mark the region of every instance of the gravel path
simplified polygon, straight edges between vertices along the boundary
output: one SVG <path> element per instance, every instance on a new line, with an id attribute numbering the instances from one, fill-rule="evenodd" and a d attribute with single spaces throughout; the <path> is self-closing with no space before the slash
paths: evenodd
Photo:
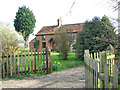
<path id="1" fill-rule="evenodd" d="M 5 88 L 83 88 L 85 87 L 84 72 L 84 67 L 77 67 L 79 68 L 70 69 L 62 71 L 55 72 L 51 74 L 45 75 L 39 77 L 31 78 L 30 77 L 22 79 L 23 80 L 13 80 L 3 81 L 2 83 L 2 87 Z"/>

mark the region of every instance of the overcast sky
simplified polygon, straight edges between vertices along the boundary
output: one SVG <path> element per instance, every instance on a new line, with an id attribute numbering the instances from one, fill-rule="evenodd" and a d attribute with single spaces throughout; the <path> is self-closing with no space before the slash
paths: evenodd
<path id="1" fill-rule="evenodd" d="M 72 7 L 72 12 L 67 17 L 66 15 L 69 11 L 74 0 L 0 0 L 0 22 L 3 22 L 9 24 L 14 30 L 14 25 L 13 27 L 15 17 L 19 7 L 25 5 L 30 8 L 33 12 L 37 21 L 36 22 L 36 27 L 34 29 L 34 34 L 35 34 L 44 26 L 58 25 L 57 24 L 57 19 L 61 17 L 62 17 L 62 23 L 65 24 L 83 23 L 87 20 L 91 20 L 94 16 L 102 17 L 104 14 L 108 16 L 109 17 L 116 18 L 117 16 L 117 11 L 115 12 L 113 12 L 113 10 L 109 3 L 107 3 L 111 0 L 75 0 L 75 3 L 73 9 Z M 29 41 L 35 37 L 31 35 L 30 35 Z"/>

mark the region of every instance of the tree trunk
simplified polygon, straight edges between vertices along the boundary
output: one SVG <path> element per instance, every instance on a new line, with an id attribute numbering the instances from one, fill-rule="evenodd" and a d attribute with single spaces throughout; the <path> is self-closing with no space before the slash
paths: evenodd
<path id="1" fill-rule="evenodd" d="M 69 55 L 65 54 L 63 56 L 63 60 L 67 60 L 67 56 Z"/>
<path id="2" fill-rule="evenodd" d="M 116 2 L 118 3 L 118 52 L 120 52 L 120 49 L 119 51 L 120 47 L 120 2 Z"/>
<path id="3" fill-rule="evenodd" d="M 120 54 L 120 32 L 119 30 L 118 39 L 118 51 Z"/>
<path id="4" fill-rule="evenodd" d="M 25 48 L 28 47 L 28 42 L 27 44 L 28 39 L 28 36 L 24 38 L 25 42 L 24 46 Z"/>

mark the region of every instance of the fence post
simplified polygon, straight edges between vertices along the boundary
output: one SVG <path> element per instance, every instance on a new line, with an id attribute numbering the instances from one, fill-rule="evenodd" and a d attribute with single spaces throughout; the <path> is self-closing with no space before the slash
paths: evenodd
<path id="1" fill-rule="evenodd" d="M 43 70 L 45 73 L 45 57 L 44 56 L 45 52 L 43 50 Z"/>
<path id="2" fill-rule="evenodd" d="M 12 76 L 12 52 L 10 52 L 10 76 Z"/>
<path id="3" fill-rule="evenodd" d="M 32 54 L 33 51 L 31 49 L 31 73 L 33 73 L 33 52 Z"/>
<path id="4" fill-rule="evenodd" d="M 25 54 L 25 76 L 26 74 L 26 52 L 24 52 Z"/>
<path id="5" fill-rule="evenodd" d="M 96 69 L 95 64 L 95 60 L 93 60 L 93 78 L 94 76 L 93 81 L 93 85 L 94 83 L 93 88 L 97 87 L 95 85 L 96 81 L 95 74 L 96 74 L 96 70 L 94 69 Z"/>
<path id="6" fill-rule="evenodd" d="M 34 52 L 34 64 L 35 74 L 36 72 L 36 49 Z"/>
<path id="7" fill-rule="evenodd" d="M 103 50 L 100 54 L 100 73 L 103 74 L 104 72 L 104 67 L 106 60 L 106 52 L 104 51 Z M 100 88 L 103 88 L 104 86 L 104 80 L 101 80 L 100 83 Z"/>
<path id="8" fill-rule="evenodd" d="M 21 51 L 21 75 L 23 75 L 23 56 Z"/>
<path id="9" fill-rule="evenodd" d="M 120 55 L 118 58 L 118 82 L 120 85 Z"/>
<path id="10" fill-rule="evenodd" d="M 87 56 L 89 56 L 89 50 L 85 50 L 84 52 L 84 56 L 85 68 L 85 88 L 89 88 L 88 84 L 90 83 L 88 83 L 89 79 L 88 75 L 89 71 L 87 67 L 88 63 L 88 62 L 87 58 L 88 60 Z"/>
<path id="11" fill-rule="evenodd" d="M 96 75 L 95 73 L 96 77 L 95 75 L 96 80 L 95 83 L 96 81 L 95 85 L 96 83 L 95 87 L 98 88 L 98 65 L 96 60 L 95 63 L 96 73 L 95 71 Z"/>
<path id="12" fill-rule="evenodd" d="M 30 54 L 28 50 L 28 75 L 30 72 Z"/>
<path id="13" fill-rule="evenodd" d="M 16 55 L 14 51 L 14 75 L 16 75 Z M 8 72 L 8 69 L 7 70 Z"/>
<path id="14" fill-rule="evenodd" d="M 5 73 L 4 66 L 4 55 L 3 53 L 2 64 L 2 68 L 3 72 L 2 70 L 3 78 L 5 78 L 5 74 L 3 73 Z"/>
<path id="15" fill-rule="evenodd" d="M 17 53 L 18 55 L 18 62 L 17 60 L 18 68 L 18 76 L 19 74 L 19 52 Z"/>
<path id="16" fill-rule="evenodd" d="M 118 75 L 117 66 L 118 65 L 114 64 L 113 69 L 113 74 L 114 84 L 114 88 L 118 88 Z"/>
<path id="17" fill-rule="evenodd" d="M 40 51 L 41 63 L 41 74 L 42 72 L 42 51 Z M 47 55 L 46 57 L 46 64 L 47 62 Z M 46 67 L 47 69 L 47 64 Z"/>
<path id="18" fill-rule="evenodd" d="M 46 65 L 47 73 L 51 73 L 51 56 L 50 58 L 51 54 L 50 56 L 50 50 L 49 52 L 47 47 L 46 50 Z"/>
<path id="19" fill-rule="evenodd" d="M 90 88 L 93 88 L 93 66 L 92 62 L 93 64 L 93 59 L 90 58 L 89 61 L 90 62 L 89 65 L 91 66 L 89 66 L 91 70 L 90 71 L 90 79 L 91 77 L 90 82 Z"/>
<path id="20" fill-rule="evenodd" d="M 108 67 L 106 63 L 104 66 L 104 81 L 105 85 L 104 83 L 106 89 L 107 88 L 108 88 L 109 83 L 108 80 Z"/>
<path id="21" fill-rule="evenodd" d="M 87 88 L 87 79 L 86 72 L 87 74 L 86 63 L 86 55 L 84 50 L 84 60 L 85 72 L 85 88 Z"/>
<path id="22" fill-rule="evenodd" d="M 39 51 L 38 49 L 37 56 L 37 62 L 38 74 L 39 72 Z"/>
<path id="23" fill-rule="evenodd" d="M 9 63 L 8 56 L 8 51 L 7 54 L 7 62 L 6 60 L 7 64 L 7 76 L 9 76 L 9 66 L 8 61 Z"/>

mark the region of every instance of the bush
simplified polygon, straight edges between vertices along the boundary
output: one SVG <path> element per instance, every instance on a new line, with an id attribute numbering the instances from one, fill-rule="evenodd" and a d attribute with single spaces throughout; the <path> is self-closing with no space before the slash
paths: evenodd
<path id="1" fill-rule="evenodd" d="M 5 49 L 4 54 L 6 56 L 8 52 L 8 55 L 10 55 L 10 52 L 13 56 L 15 51 L 16 56 L 18 52 L 21 53 L 21 51 L 19 51 L 20 49 L 17 45 L 16 47 L 12 46 L 9 46 L 9 47 Z"/>
<path id="2" fill-rule="evenodd" d="M 107 49 L 107 47 L 111 44 L 114 48 L 116 44 L 116 35 L 114 29 L 115 29 L 113 25 L 110 23 L 109 19 L 105 16 L 103 16 L 102 19 L 98 18 L 99 17 L 95 17 L 90 21 L 86 21 L 84 25 L 83 24 L 83 28 L 82 31 L 79 32 L 77 37 L 76 44 L 76 53 L 77 57 L 83 60 L 84 58 L 84 50 L 86 49 L 90 49 L 88 50 L 92 53 L 93 52 L 97 52 L 102 51 Z"/>
<path id="3" fill-rule="evenodd" d="M 59 62 L 57 62 L 55 61 L 52 66 L 52 70 L 55 71 L 57 71 L 62 64 Z"/>
<path id="4" fill-rule="evenodd" d="M 5 49 L 5 51 L 4 51 L 4 56 L 7 56 L 7 55 L 10 56 L 10 53 L 11 53 L 11 55 L 14 55 L 14 52 L 17 55 L 18 51 L 20 55 L 21 51 L 19 51 L 20 48 L 16 46 L 15 48 L 14 46 L 9 46 L 8 48 Z M 6 59 L 4 60 L 4 71 L 5 71 L 5 76 L 7 74 L 7 62 Z M 8 65 L 9 67 L 8 67 L 10 69 L 10 59 L 8 59 Z M 16 65 L 16 72 L 18 70 L 18 66 Z M 12 58 L 12 63 L 14 63 L 14 59 Z M 17 64 L 17 58 L 16 58 L 16 64 Z M 2 67 L 2 73 L 3 73 L 3 67 Z M 10 70 L 9 70 L 9 73 L 10 73 Z M 12 70 L 14 72 L 14 70 Z M 3 65 L 2 65 L 3 66 Z"/>

